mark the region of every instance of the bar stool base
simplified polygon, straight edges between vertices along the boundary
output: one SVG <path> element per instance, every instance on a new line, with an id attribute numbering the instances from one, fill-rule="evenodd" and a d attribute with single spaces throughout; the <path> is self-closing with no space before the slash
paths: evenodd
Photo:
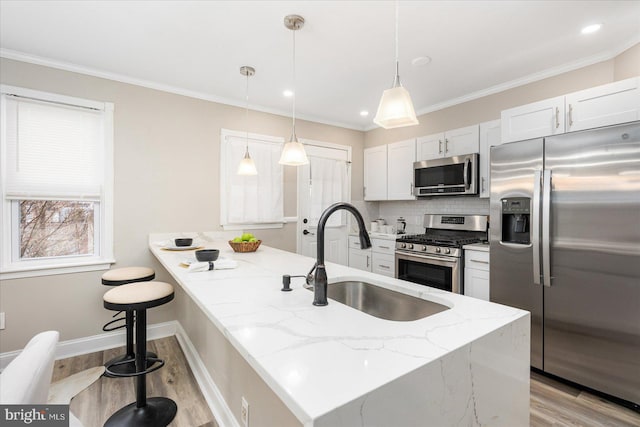
<path id="1" fill-rule="evenodd" d="M 131 357 L 124 355 L 118 356 L 108 361 L 108 362 L 103 365 L 107 367 L 115 363 L 127 360 L 130 362 L 117 366 L 113 366 L 109 369 L 115 372 L 121 374 L 131 374 L 136 372 L 135 359 L 135 355 Z M 157 358 L 156 354 L 152 352 L 147 352 L 147 358 Z M 146 368 L 148 368 L 152 366 L 154 362 L 148 360 Z M 105 372 L 104 375 L 106 377 L 115 377 Z"/>
<path id="2" fill-rule="evenodd" d="M 136 401 L 122 408 L 113 414 L 105 423 L 103 427 L 166 427 L 174 418 L 177 412 L 177 405 L 172 399 L 161 397 L 146 398 L 146 406 L 139 408 L 136 407 Z"/>

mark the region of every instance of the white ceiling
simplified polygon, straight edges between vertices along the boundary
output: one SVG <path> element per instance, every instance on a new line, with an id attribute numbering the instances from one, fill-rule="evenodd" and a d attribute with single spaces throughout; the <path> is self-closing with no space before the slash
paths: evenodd
<path id="1" fill-rule="evenodd" d="M 394 69 L 394 2 L 386 1 L 1 1 L 0 6 L 0 56 L 59 67 L 244 107 L 245 81 L 238 71 L 241 65 L 252 65 L 257 71 L 250 81 L 250 108 L 287 115 L 291 115 L 291 99 L 282 97 L 283 90 L 292 87 L 292 32 L 283 26 L 283 16 L 295 13 L 305 17 L 305 27 L 297 33 L 297 117 L 358 129 L 370 129 L 382 91 L 392 84 Z M 400 1 L 400 74 L 403 85 L 410 91 L 418 114 L 611 58 L 640 40 L 640 1 Z M 587 36 L 579 34 L 582 27 L 592 23 L 603 23 L 601 31 Z M 433 59 L 427 66 L 412 66 L 412 58 L 426 55 Z M 369 117 L 360 117 L 360 110 L 369 110 Z"/>

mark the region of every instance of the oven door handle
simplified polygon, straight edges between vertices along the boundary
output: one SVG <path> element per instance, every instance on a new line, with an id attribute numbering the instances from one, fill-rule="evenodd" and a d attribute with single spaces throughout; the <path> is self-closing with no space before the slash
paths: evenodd
<path id="1" fill-rule="evenodd" d="M 397 251 L 396 254 L 396 260 L 405 260 L 419 262 L 429 261 L 433 261 L 433 264 L 441 266 L 454 266 L 458 262 L 458 258 L 447 258 L 435 256 L 423 255 L 422 254 L 418 255 L 401 252 Z"/>

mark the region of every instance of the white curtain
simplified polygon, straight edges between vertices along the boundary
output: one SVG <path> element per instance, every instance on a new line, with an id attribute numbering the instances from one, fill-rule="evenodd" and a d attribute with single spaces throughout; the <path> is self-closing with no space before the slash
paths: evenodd
<path id="1" fill-rule="evenodd" d="M 346 201 L 348 180 L 347 165 L 347 161 L 310 156 L 310 205 L 309 220 L 311 226 L 317 226 L 318 221 L 323 211 L 335 202 Z M 329 219 L 326 225 L 330 227 L 338 227 L 346 224 L 346 212 L 342 210 L 333 214 Z"/>
<path id="2" fill-rule="evenodd" d="M 227 135 L 223 144 L 227 144 L 225 152 L 226 188 L 221 189 L 221 193 L 226 196 L 226 205 L 227 215 L 225 224 L 243 224 L 280 223 L 284 222 L 283 197 L 283 167 L 278 162 L 282 148 L 282 144 L 253 139 L 249 139 L 249 152 L 256 165 L 258 174 L 254 176 L 241 176 L 236 173 L 238 165 L 244 156 L 246 144 L 246 138 Z"/>

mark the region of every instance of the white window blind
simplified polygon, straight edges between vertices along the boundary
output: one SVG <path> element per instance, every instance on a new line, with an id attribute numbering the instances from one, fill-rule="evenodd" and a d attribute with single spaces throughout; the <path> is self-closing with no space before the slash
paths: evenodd
<path id="1" fill-rule="evenodd" d="M 222 133 L 222 144 L 221 169 L 224 175 L 222 182 L 224 186 L 221 193 L 225 199 L 222 204 L 221 221 L 223 225 L 242 224 L 284 223 L 283 194 L 283 167 L 278 162 L 282 148 L 282 143 L 263 140 L 249 136 L 249 152 L 256 165 L 258 174 L 254 176 L 246 176 L 236 175 L 237 167 L 245 153 L 246 141 L 245 137 Z"/>
<path id="2" fill-rule="evenodd" d="M 10 199 L 85 200 L 100 201 L 104 177 L 103 145 L 104 132 L 103 111 L 4 95 L 6 110 L 6 173 L 5 198 Z"/>

